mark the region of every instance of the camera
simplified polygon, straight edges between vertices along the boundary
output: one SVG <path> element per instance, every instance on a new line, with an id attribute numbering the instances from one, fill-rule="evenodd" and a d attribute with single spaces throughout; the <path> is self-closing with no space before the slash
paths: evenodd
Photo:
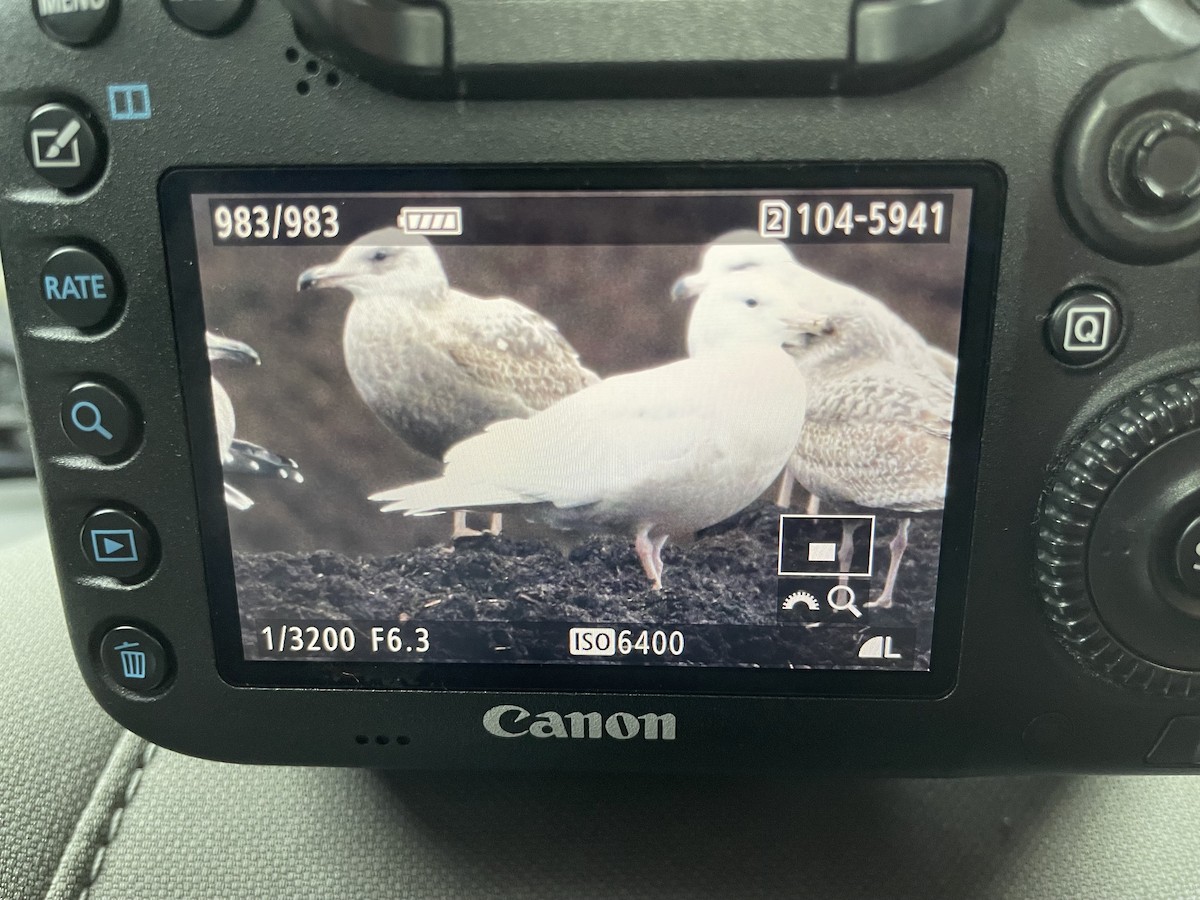
<path id="1" fill-rule="evenodd" d="M 1200 13 L 1184 0 L 1116 4 L 966 0 L 707 4 L 334 0 L 33 1 L 0 11 L 10 74 L 4 95 L 0 236 L 21 376 L 69 633 L 84 680 L 114 719 L 156 743 L 198 756 L 247 762 L 464 769 L 853 772 L 945 775 L 1040 770 L 1148 772 L 1200 766 L 1200 59 Z"/>

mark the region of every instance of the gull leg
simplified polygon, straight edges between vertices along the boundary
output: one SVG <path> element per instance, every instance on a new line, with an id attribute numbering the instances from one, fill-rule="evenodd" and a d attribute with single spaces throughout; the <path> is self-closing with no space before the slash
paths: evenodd
<path id="1" fill-rule="evenodd" d="M 863 605 L 867 607 L 890 608 L 893 604 L 893 593 L 901 561 L 908 544 L 908 534 L 912 519 L 906 518 L 901 521 L 896 535 L 889 544 L 890 554 L 889 569 L 886 577 L 884 589 L 879 598 Z"/>
<path id="2" fill-rule="evenodd" d="M 839 571 L 843 573 L 848 572 L 853 561 L 854 551 L 853 537 L 857 529 L 861 525 L 861 521 L 854 521 L 844 520 L 842 524 L 842 538 L 839 546 L 838 557 Z M 848 584 L 848 576 L 844 574 L 839 577 L 839 584 L 844 585 Z"/>
<path id="3" fill-rule="evenodd" d="M 655 546 L 648 536 L 651 526 L 644 526 L 637 534 L 635 541 L 635 550 L 647 577 L 651 581 L 652 589 L 661 590 L 661 575 L 655 560 L 657 553 Z"/>
<path id="4" fill-rule="evenodd" d="M 490 516 L 489 526 L 486 532 L 496 536 L 500 535 L 502 530 L 502 513 L 492 513 Z"/>
<path id="5" fill-rule="evenodd" d="M 655 566 L 657 576 L 658 586 L 661 587 L 661 583 L 664 566 L 661 556 L 661 551 L 669 536 L 665 534 L 659 537 L 652 539 L 652 560 Z"/>
<path id="6" fill-rule="evenodd" d="M 781 476 L 779 484 L 779 488 L 776 500 L 776 505 L 785 509 L 790 507 L 795 483 L 795 479 L 789 468 L 785 468 Z"/>
<path id="7" fill-rule="evenodd" d="M 471 528 L 467 524 L 467 512 L 464 510 L 455 510 L 453 513 L 453 523 L 451 540 L 455 541 L 461 538 L 480 536 L 483 533 Z"/>
<path id="8" fill-rule="evenodd" d="M 819 513 L 820 505 L 820 498 L 814 494 L 810 494 L 806 507 L 806 514 L 813 517 Z"/>

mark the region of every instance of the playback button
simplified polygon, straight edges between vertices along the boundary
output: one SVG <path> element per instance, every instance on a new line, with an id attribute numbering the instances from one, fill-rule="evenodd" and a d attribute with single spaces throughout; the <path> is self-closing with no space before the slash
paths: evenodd
<path id="1" fill-rule="evenodd" d="M 107 575 L 133 584 L 144 579 L 152 567 L 155 553 L 154 540 L 151 530 L 131 514 L 115 509 L 99 509 L 90 514 L 85 521 L 81 533 L 81 543 L 84 556 L 96 574 Z"/>

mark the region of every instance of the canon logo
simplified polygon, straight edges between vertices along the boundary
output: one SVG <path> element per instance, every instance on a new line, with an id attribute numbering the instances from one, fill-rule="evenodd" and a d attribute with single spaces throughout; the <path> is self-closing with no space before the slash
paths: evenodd
<path id="1" fill-rule="evenodd" d="M 534 714 L 517 705 L 499 705 L 487 710 L 482 720 L 485 731 L 502 739 L 528 736 L 539 738 L 586 739 L 600 739 L 605 736 L 618 740 L 628 740 L 641 737 L 645 740 L 673 741 L 676 736 L 676 717 L 672 714 L 647 713 L 639 716 L 626 712 L 616 712 L 605 718 L 598 712 L 572 712 L 565 714 L 550 711 Z"/>

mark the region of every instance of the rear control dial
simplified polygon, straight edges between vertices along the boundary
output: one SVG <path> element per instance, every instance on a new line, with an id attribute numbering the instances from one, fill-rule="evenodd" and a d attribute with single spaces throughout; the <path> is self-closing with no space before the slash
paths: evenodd
<path id="1" fill-rule="evenodd" d="M 1199 372 L 1162 380 L 1143 389 L 1110 412 L 1090 430 L 1055 475 L 1043 497 L 1040 511 L 1036 573 L 1041 596 L 1055 629 L 1074 654 L 1108 679 L 1159 694 L 1188 695 L 1200 686 L 1200 518 L 1200 376 Z"/>

